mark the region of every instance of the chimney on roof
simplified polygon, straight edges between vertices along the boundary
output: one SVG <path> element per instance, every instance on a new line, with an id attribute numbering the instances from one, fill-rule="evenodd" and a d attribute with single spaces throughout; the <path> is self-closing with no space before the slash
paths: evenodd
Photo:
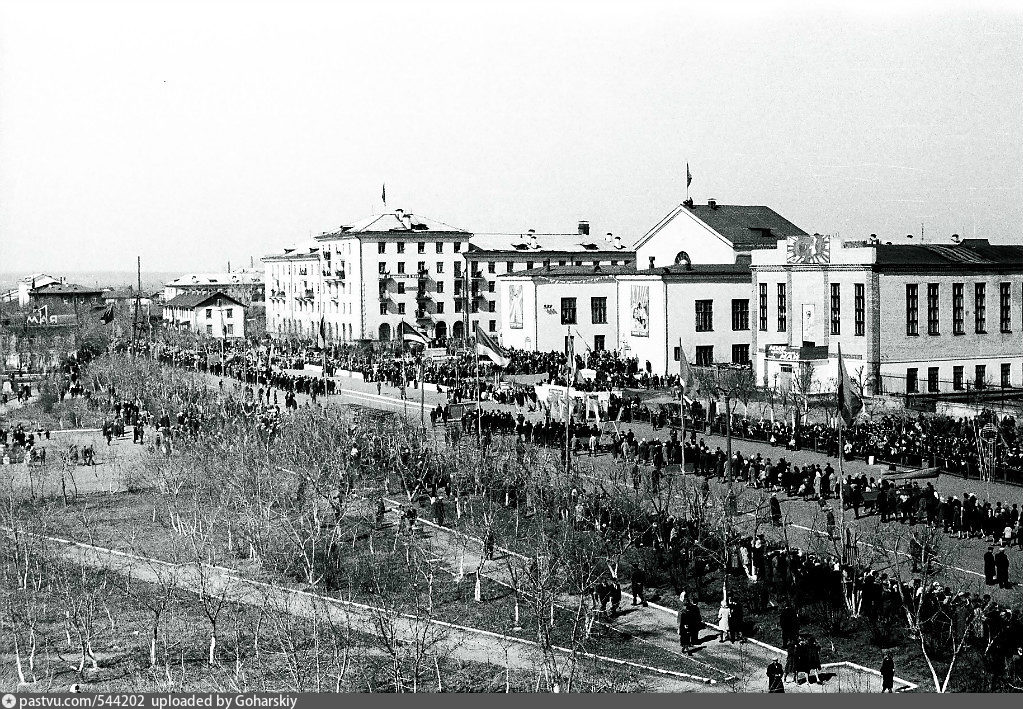
<path id="1" fill-rule="evenodd" d="M 687 198 L 687 199 L 683 201 L 683 205 L 687 208 L 692 209 L 694 205 L 694 200 L 691 198 Z"/>
<path id="2" fill-rule="evenodd" d="M 551 260 L 549 259 L 545 259 L 544 262 L 544 268 L 546 271 L 550 271 L 552 267 L 551 264 Z"/>
<path id="3" fill-rule="evenodd" d="M 529 247 L 534 249 L 538 249 L 541 247 L 538 243 L 536 234 L 535 229 L 528 229 Z"/>
<path id="4" fill-rule="evenodd" d="M 649 256 L 648 261 L 649 266 L 648 264 L 649 269 L 654 269 L 655 267 L 655 257 L 653 256 Z"/>
<path id="5" fill-rule="evenodd" d="M 711 209 L 715 209 L 715 211 L 718 207 L 717 202 L 715 198 L 709 198 L 708 201 L 708 205 Z"/>
<path id="6" fill-rule="evenodd" d="M 396 208 L 394 214 L 395 212 L 395 215 L 398 219 L 403 221 L 403 217 L 404 211 L 400 208 Z"/>
<path id="7" fill-rule="evenodd" d="M 580 220 L 578 223 L 578 235 L 589 235 L 590 231 L 589 226 L 589 222 L 585 220 Z"/>
<path id="8" fill-rule="evenodd" d="M 952 241 L 957 244 L 961 243 L 961 238 L 959 234 L 953 234 L 952 237 Z"/>

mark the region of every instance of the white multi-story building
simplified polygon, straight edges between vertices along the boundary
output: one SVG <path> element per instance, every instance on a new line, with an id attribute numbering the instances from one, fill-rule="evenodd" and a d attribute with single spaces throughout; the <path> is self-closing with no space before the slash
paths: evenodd
<path id="1" fill-rule="evenodd" d="M 837 372 L 837 351 L 840 343 L 847 371 L 869 391 L 915 394 L 945 394 L 969 389 L 1023 387 L 1023 245 L 991 245 L 987 240 L 969 239 L 944 245 L 916 245 L 847 241 L 818 235 L 794 238 L 773 250 L 754 253 L 752 262 L 755 321 L 753 347 L 758 379 L 784 386 L 801 370 L 811 369 L 813 390 L 834 391 Z"/>
<path id="2" fill-rule="evenodd" d="M 232 339 L 245 337 L 245 304 L 231 296 L 218 292 L 210 294 L 183 294 L 175 297 L 163 305 L 163 320 L 171 328 L 189 330 L 197 334 L 219 339 L 223 338 Z"/>
<path id="3" fill-rule="evenodd" d="M 403 319 L 431 339 L 441 341 L 464 334 L 462 320 L 456 309 L 455 281 L 462 277 L 463 255 L 473 234 L 399 209 L 392 213 L 378 214 L 315 237 L 315 243 L 264 258 L 268 294 L 267 329 L 276 336 L 291 333 L 315 339 L 322 318 L 328 342 L 348 342 L 362 340 L 391 341 Z"/>
<path id="4" fill-rule="evenodd" d="M 575 351 L 612 349 L 624 357 L 637 359 L 641 367 L 658 374 L 676 374 L 680 366 L 679 348 L 683 346 L 690 364 L 707 366 L 723 362 L 748 365 L 750 358 L 750 269 L 743 258 L 736 264 L 684 264 L 642 269 L 633 266 L 573 266 L 542 268 L 500 278 L 499 293 L 505 304 L 501 325 L 505 344 L 516 348 L 544 351 L 565 349 L 571 337 Z"/>

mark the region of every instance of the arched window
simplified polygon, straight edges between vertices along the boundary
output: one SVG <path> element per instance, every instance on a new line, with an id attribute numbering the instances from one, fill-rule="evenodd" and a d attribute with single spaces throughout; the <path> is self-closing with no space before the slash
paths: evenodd
<path id="1" fill-rule="evenodd" d="M 391 328 L 390 324 L 386 323 L 382 323 L 379 328 L 379 340 L 383 342 L 391 340 Z"/>

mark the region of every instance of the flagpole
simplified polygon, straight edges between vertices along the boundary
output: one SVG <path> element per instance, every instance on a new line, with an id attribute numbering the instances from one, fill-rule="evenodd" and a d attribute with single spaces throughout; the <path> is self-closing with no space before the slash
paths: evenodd
<path id="1" fill-rule="evenodd" d="M 482 420 L 481 401 L 480 384 L 479 361 L 479 333 L 478 335 L 479 326 L 477 323 L 476 327 L 477 331 L 475 335 L 475 344 L 474 349 L 475 353 L 476 385 L 477 421 L 477 427 L 478 439 L 482 445 Z"/>
<path id="2" fill-rule="evenodd" d="M 420 402 L 421 424 L 425 432 L 425 394 L 424 371 L 424 367 L 425 357 L 421 357 L 419 372 Z M 425 350 L 425 344 L 424 346 L 424 352 Z"/>

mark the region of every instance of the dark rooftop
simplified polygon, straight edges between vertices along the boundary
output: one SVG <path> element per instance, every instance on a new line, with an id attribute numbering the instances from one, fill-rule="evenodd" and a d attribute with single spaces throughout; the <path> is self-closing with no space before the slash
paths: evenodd
<path id="1" fill-rule="evenodd" d="M 758 248 L 774 248 L 779 240 L 791 235 L 803 235 L 807 233 L 767 206 L 748 206 L 715 204 L 714 206 L 693 204 L 684 206 L 691 213 L 737 246 L 744 246 Z"/>
<path id="2" fill-rule="evenodd" d="M 904 267 L 951 267 L 961 270 L 1011 268 L 1015 270 L 1023 270 L 1023 245 L 991 245 L 987 239 L 965 239 L 961 243 L 944 245 L 930 244 L 875 244 L 877 266 L 897 268 Z"/>
<path id="3" fill-rule="evenodd" d="M 714 274 L 719 275 L 751 275 L 749 260 L 742 260 L 734 264 L 692 264 L 691 267 L 684 264 L 673 264 L 648 268 L 638 268 L 634 262 L 624 265 L 609 266 L 603 265 L 596 267 L 592 265 L 582 266 L 553 266 L 549 269 L 542 266 L 503 275 L 499 277 L 538 276 L 582 277 L 605 276 L 656 276 L 669 275 L 680 276 L 689 274 L 696 275 Z"/>
<path id="4" fill-rule="evenodd" d="M 180 294 L 164 304 L 164 307 L 176 307 L 190 309 L 200 307 L 210 301 L 221 298 L 243 307 L 244 304 L 228 295 L 220 292 L 214 293 L 188 294 Z"/>

